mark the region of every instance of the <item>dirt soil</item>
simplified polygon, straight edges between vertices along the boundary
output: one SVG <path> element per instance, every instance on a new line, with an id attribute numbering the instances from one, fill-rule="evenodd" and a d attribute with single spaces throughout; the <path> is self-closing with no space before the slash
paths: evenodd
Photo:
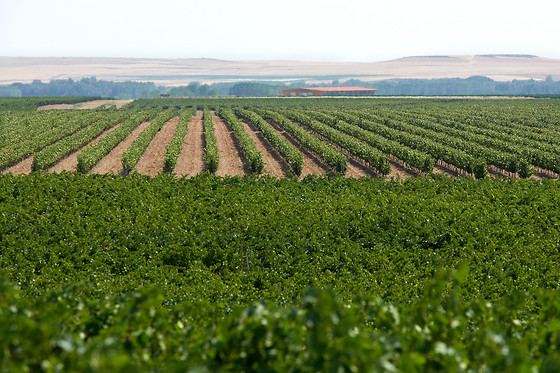
<path id="1" fill-rule="evenodd" d="M 203 129 L 203 111 L 197 111 L 196 115 L 191 120 L 188 125 L 188 130 L 184 140 L 183 147 L 178 159 L 174 173 L 180 176 L 193 176 L 203 172 L 205 168 L 205 165 L 202 159 L 205 147 Z"/>
<path id="2" fill-rule="evenodd" d="M 539 170 L 537 169 L 531 176 L 530 178 L 538 180 L 547 179 L 558 179 L 558 175 L 549 171 Z"/>
<path id="3" fill-rule="evenodd" d="M 128 148 L 132 143 L 149 124 L 151 122 L 144 122 L 137 127 L 120 143 L 106 156 L 100 160 L 98 164 L 95 165 L 89 173 L 101 174 L 112 173 L 118 174 L 122 173 L 123 169 L 121 161 L 122 155 Z"/>
<path id="4" fill-rule="evenodd" d="M 49 110 L 57 110 L 70 109 L 74 109 L 74 104 L 55 104 L 51 105 L 47 105 L 41 106 L 37 108 L 38 111 Z"/>
<path id="5" fill-rule="evenodd" d="M 120 108 L 134 100 L 94 100 L 80 103 L 72 104 L 61 104 L 47 105 L 41 106 L 37 108 L 38 111 L 47 110 L 52 110 L 75 109 L 94 109 L 103 106 L 106 108 L 115 105 L 117 109 L 121 109 Z"/>
<path id="6" fill-rule="evenodd" d="M 435 164 L 433 170 L 434 173 L 441 173 L 450 176 L 454 177 L 465 176 L 463 175 L 457 171 L 444 166 L 439 164 Z"/>
<path id="7" fill-rule="evenodd" d="M 230 176 L 249 174 L 249 168 L 245 157 L 242 152 L 234 133 L 224 121 L 213 113 L 212 120 L 215 127 L 215 135 L 220 159 L 218 168 L 216 175 L 221 176 L 232 175 Z"/>
<path id="8" fill-rule="evenodd" d="M 33 161 L 33 157 L 31 156 L 27 158 L 8 168 L 3 171 L 3 174 L 11 173 L 13 175 L 30 174 L 32 170 Z"/>
<path id="9" fill-rule="evenodd" d="M 85 149 L 90 146 L 93 145 L 118 127 L 121 123 L 105 131 L 100 135 L 88 144 L 64 158 L 56 164 L 49 168 L 46 172 L 54 172 L 59 173 L 65 171 L 75 172 L 77 168 L 78 162 L 77 158 L 81 153 Z"/>
<path id="10" fill-rule="evenodd" d="M 319 158 L 314 154 L 301 146 L 297 140 L 290 134 L 275 124 L 271 122 L 269 122 L 274 129 L 288 141 L 299 150 L 303 153 L 303 164 L 302 173 L 300 177 L 300 181 L 304 177 L 308 175 L 324 175 L 331 170 L 327 164 L 326 164 Z"/>
<path id="11" fill-rule="evenodd" d="M 348 156 L 347 169 L 345 177 L 351 178 L 370 177 L 375 177 L 379 176 L 374 169 L 369 166 L 365 165 L 358 161 L 349 157 Z"/>
<path id="12" fill-rule="evenodd" d="M 352 155 L 344 149 L 338 146 L 323 136 L 319 134 L 312 132 L 314 131 L 306 130 L 311 134 L 317 137 L 331 146 L 346 156 L 347 160 L 347 169 L 344 177 L 358 178 L 366 176 L 375 177 L 380 175 L 370 166 L 364 161 Z"/>
<path id="13" fill-rule="evenodd" d="M 179 122 L 179 117 L 174 117 L 164 124 L 160 131 L 155 136 L 146 149 L 146 150 L 139 160 L 135 168 L 137 172 L 144 175 L 155 176 L 159 173 L 163 172 L 164 160 L 167 145 L 171 142 L 177 126 Z"/>
<path id="14" fill-rule="evenodd" d="M 407 169 L 407 168 L 395 161 L 390 159 L 389 161 L 391 166 L 391 172 L 387 175 L 386 176 L 387 179 L 393 179 L 391 178 L 399 179 L 403 180 L 404 179 L 415 176 L 415 175 L 412 171 Z"/>
<path id="15" fill-rule="evenodd" d="M 265 164 L 263 173 L 272 176 L 284 178 L 291 174 L 291 168 L 276 149 L 271 145 L 261 132 L 254 126 L 242 121 L 246 132 L 247 132 L 254 142 L 257 148 L 261 153 Z"/>
<path id="16" fill-rule="evenodd" d="M 93 100 L 95 101 L 91 101 L 75 104 L 75 108 L 78 109 L 94 109 L 103 106 L 106 108 L 115 105 L 117 109 L 121 108 L 125 105 L 134 100 Z"/>

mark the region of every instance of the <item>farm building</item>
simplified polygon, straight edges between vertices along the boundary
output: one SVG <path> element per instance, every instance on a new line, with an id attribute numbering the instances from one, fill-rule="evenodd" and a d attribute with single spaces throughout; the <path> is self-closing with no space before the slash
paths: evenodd
<path id="1" fill-rule="evenodd" d="M 314 87 L 310 88 L 302 88 L 281 90 L 281 96 L 369 96 L 374 95 L 377 89 L 371 89 L 360 87 Z"/>

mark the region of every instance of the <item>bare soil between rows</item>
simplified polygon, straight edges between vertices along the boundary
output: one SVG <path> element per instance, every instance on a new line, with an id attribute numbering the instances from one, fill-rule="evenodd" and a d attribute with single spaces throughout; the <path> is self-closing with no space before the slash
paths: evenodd
<path id="1" fill-rule="evenodd" d="M 391 172 L 387 175 L 386 176 L 387 179 L 404 179 L 416 176 L 414 172 L 406 167 L 393 160 L 389 157 L 389 162 L 391 166 Z"/>
<path id="2" fill-rule="evenodd" d="M 160 131 L 158 131 L 139 160 L 134 170 L 143 175 L 155 176 L 159 173 L 163 172 L 164 160 L 167 145 L 171 142 L 177 126 L 179 122 L 179 117 L 174 117 L 163 125 Z"/>
<path id="3" fill-rule="evenodd" d="M 274 129 L 289 142 L 295 147 L 302 152 L 303 156 L 303 164 L 302 173 L 300 179 L 308 175 L 324 175 L 331 171 L 330 167 L 326 164 L 318 157 L 314 154 L 305 148 L 301 146 L 299 142 L 290 134 L 282 128 L 272 122 L 269 122 Z"/>
<path id="4" fill-rule="evenodd" d="M 196 115 L 191 120 L 188 125 L 187 133 L 184 139 L 184 143 L 175 168 L 174 173 L 179 176 L 191 177 L 204 172 L 205 166 L 203 159 L 205 144 L 203 125 L 203 111 L 197 111 Z"/>
<path id="5" fill-rule="evenodd" d="M 217 176 L 224 176 L 228 175 L 232 176 L 239 175 L 245 175 L 250 173 L 249 167 L 248 163 L 232 130 L 224 121 L 213 113 L 212 114 L 212 119 L 215 129 L 215 134 L 219 157 L 219 164 L 216 173 Z"/>
<path id="6" fill-rule="evenodd" d="M 346 150 L 335 144 L 330 140 L 319 134 L 309 129 L 302 126 L 308 133 L 318 138 L 322 141 L 328 144 L 335 149 L 343 154 L 347 159 L 347 168 L 346 172 L 344 176 L 350 178 L 373 177 L 379 176 L 375 169 L 368 164 L 364 161 L 356 157 L 351 154 Z"/>
<path id="7" fill-rule="evenodd" d="M 142 133 L 151 122 L 144 122 L 137 127 L 120 143 L 107 155 L 96 164 L 89 173 L 92 174 L 104 174 L 108 173 L 121 174 L 123 171 L 122 163 L 121 159 L 123 154 L 137 137 Z"/>
<path id="8" fill-rule="evenodd" d="M 77 169 L 78 161 L 78 157 L 84 149 L 95 144 L 114 130 L 120 125 L 120 123 L 115 126 L 105 131 L 89 143 L 78 150 L 70 154 L 48 169 L 47 172 L 59 173 L 63 171 L 75 172 Z"/>
<path id="9" fill-rule="evenodd" d="M 26 158 L 12 166 L 9 167 L 2 172 L 3 174 L 7 174 L 9 173 L 15 176 L 25 174 L 30 174 L 32 171 L 33 160 L 33 156 L 29 156 L 31 157 Z"/>
<path id="10" fill-rule="evenodd" d="M 118 109 L 122 108 L 125 105 L 133 101 L 134 100 L 96 100 L 92 101 L 88 101 L 74 104 L 60 104 L 44 105 L 37 108 L 38 111 L 47 110 L 61 110 L 76 109 L 83 110 L 94 109 L 102 107 L 107 108 L 114 106 Z"/>
<path id="11" fill-rule="evenodd" d="M 268 141 L 260 131 L 252 125 L 242 120 L 246 132 L 247 132 L 254 142 L 256 147 L 262 155 L 264 164 L 264 174 L 277 177 L 284 178 L 288 177 L 291 173 L 291 169 L 289 165 L 280 154 Z"/>

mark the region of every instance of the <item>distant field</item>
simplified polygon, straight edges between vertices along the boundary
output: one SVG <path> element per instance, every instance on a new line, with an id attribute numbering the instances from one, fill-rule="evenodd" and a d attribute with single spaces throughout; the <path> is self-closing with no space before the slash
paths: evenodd
<path id="1" fill-rule="evenodd" d="M 71 78 L 76 79 L 93 76 L 103 80 L 122 81 L 128 80 L 141 81 L 152 81 L 159 85 L 172 86 L 185 85 L 193 81 L 207 83 L 252 80 L 275 80 L 280 81 L 297 79 L 306 80 L 324 80 L 356 78 L 367 81 L 396 78 L 464 78 L 480 74 L 499 81 L 510 81 L 514 79 L 544 79 L 549 76 L 556 80 L 560 79 L 560 60 L 520 55 L 494 55 L 472 56 L 430 56 L 408 57 L 388 61 L 361 63 L 346 62 L 342 63 L 293 61 L 230 61 L 207 59 L 147 59 L 113 58 L 28 58 L 0 57 L 0 84 L 10 84 L 16 82 L 30 83 L 35 79 L 46 81 Z"/>

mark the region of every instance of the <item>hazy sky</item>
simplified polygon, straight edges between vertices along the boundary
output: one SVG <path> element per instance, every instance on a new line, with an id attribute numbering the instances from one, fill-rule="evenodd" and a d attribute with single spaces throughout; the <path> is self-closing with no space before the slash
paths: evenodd
<path id="1" fill-rule="evenodd" d="M 376 1 L 340 0 L 283 0 L 279 1 L 251 0 L 185 0 L 0 0 L 0 56 L 51 56 L 188 58 L 201 57 L 224 59 L 286 59 L 338 61 L 377 61 L 414 55 L 455 54 L 524 53 L 560 59 L 560 1 L 471 0 L 467 1 L 443 0 L 390 0 Z"/>

